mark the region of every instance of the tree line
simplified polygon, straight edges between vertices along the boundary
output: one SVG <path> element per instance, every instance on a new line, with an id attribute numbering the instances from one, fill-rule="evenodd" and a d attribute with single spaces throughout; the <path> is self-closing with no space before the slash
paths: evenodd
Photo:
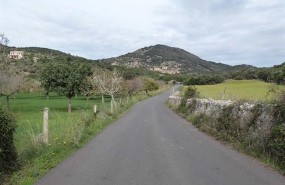
<path id="1" fill-rule="evenodd" d="M 40 81 L 47 97 L 47 99 L 50 92 L 55 92 L 58 94 L 66 97 L 68 102 L 68 112 L 71 112 L 71 100 L 74 96 L 79 95 L 85 95 L 88 99 L 93 96 L 100 95 L 102 99 L 102 103 L 104 103 L 104 96 L 107 95 L 111 97 L 111 113 L 116 106 L 115 95 L 125 96 L 129 96 L 134 94 L 140 91 L 145 91 L 147 94 L 149 90 L 150 91 L 157 90 L 159 87 L 158 83 L 153 80 L 153 79 L 145 77 L 137 77 L 129 80 L 125 79 L 122 72 L 116 68 L 112 68 L 112 70 L 102 68 L 94 67 L 89 63 L 87 62 L 68 60 L 58 60 L 55 62 L 51 62 L 46 65 L 43 69 L 40 76 Z"/>
<path id="2" fill-rule="evenodd" d="M 228 79 L 241 80 L 259 80 L 270 83 L 275 83 L 279 85 L 281 84 L 285 84 L 285 62 L 281 64 L 273 66 L 273 67 L 264 68 L 260 68 L 246 67 L 234 70 L 226 71 L 218 72 L 220 73 L 214 72 L 210 72 L 206 74 L 204 73 L 182 74 L 166 74 L 162 75 L 157 79 L 163 80 L 167 82 L 168 81 L 173 80 L 177 82 L 181 82 L 186 85 L 209 85 L 221 83 Z"/>

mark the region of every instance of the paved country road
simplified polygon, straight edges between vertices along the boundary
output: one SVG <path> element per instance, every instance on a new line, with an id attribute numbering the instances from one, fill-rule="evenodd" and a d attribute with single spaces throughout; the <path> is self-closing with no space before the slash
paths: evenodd
<path id="1" fill-rule="evenodd" d="M 136 105 L 125 115 L 92 140 L 84 147 L 51 171 L 36 184 L 41 185 L 285 185 L 285 178 L 279 174 L 261 165 L 257 162 L 223 145 L 204 134 L 200 132 L 194 127 L 176 114 L 165 105 L 166 100 L 170 93 L 170 91 L 163 94 L 141 102 Z"/>

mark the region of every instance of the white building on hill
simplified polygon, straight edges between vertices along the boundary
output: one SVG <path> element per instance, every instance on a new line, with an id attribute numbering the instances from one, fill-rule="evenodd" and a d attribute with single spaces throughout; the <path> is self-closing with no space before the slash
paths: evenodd
<path id="1" fill-rule="evenodd" d="M 19 59 L 23 58 L 24 52 L 25 51 L 17 51 L 13 50 L 15 51 L 10 51 L 9 58 L 14 59 Z"/>

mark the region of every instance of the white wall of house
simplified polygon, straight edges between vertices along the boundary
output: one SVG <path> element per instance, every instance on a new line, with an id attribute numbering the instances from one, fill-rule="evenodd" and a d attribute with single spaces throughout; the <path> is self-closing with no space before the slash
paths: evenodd
<path id="1" fill-rule="evenodd" d="M 23 58 L 24 52 L 25 51 L 10 51 L 9 58 L 14 59 L 19 59 Z"/>

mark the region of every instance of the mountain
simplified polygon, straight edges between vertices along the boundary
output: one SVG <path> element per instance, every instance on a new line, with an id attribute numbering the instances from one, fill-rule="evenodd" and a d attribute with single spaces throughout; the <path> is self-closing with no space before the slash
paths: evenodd
<path id="1" fill-rule="evenodd" d="M 197 56 L 189 52 L 179 48 L 171 47 L 163 45 L 153 45 L 155 46 L 145 47 L 136 51 L 117 57 L 106 59 L 100 60 L 100 62 L 105 62 L 117 66 L 133 67 L 137 68 L 142 67 L 146 68 L 150 70 L 157 71 L 164 73 L 174 74 L 178 73 L 211 72 L 217 72 L 226 70 L 232 67 L 229 65 L 204 60 Z"/>
<path id="2" fill-rule="evenodd" d="M 130 70 L 135 70 L 132 68 L 137 68 L 138 71 L 148 71 L 152 73 L 158 72 L 171 74 L 184 73 L 209 73 L 207 72 L 223 73 L 239 71 L 243 71 L 251 69 L 256 69 L 256 67 L 249 65 L 241 65 L 233 66 L 204 60 L 197 56 L 189 52 L 182 49 L 163 45 L 156 45 L 142 48 L 130 53 L 117 57 L 99 60 L 91 60 L 76 56 L 56 50 L 46 48 L 34 47 L 4 47 L 0 44 L 0 55 L 4 51 L 4 56 L 7 56 L 9 52 L 13 50 L 24 51 L 24 58 L 17 60 L 11 60 L 10 62 L 17 68 L 22 71 L 29 73 L 37 73 L 41 66 L 43 64 L 47 61 L 55 61 L 59 58 L 67 58 L 71 60 L 76 60 L 92 62 L 92 64 L 105 68 L 112 68 L 112 66 L 120 66 L 124 68 L 130 68 Z"/>

